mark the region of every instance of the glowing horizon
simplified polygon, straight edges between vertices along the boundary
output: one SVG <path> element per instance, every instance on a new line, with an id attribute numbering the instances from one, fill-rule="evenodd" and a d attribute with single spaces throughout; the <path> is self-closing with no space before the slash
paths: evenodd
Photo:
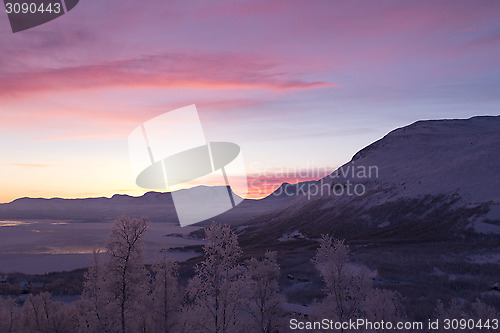
<path id="1" fill-rule="evenodd" d="M 67 198 L 109 196 L 113 194 L 136 194 L 148 192 L 134 185 L 126 141 L 131 130 L 148 119 L 183 106 L 196 104 L 208 141 L 232 141 L 242 148 L 249 178 L 254 181 L 267 170 L 290 168 L 310 171 L 306 178 L 268 177 L 274 179 L 251 193 L 253 197 L 265 196 L 287 179 L 299 181 L 322 178 L 310 174 L 315 170 L 331 170 L 347 162 L 356 152 L 394 129 L 422 119 L 467 118 L 476 115 L 498 115 L 500 103 L 500 20 L 500 2 L 480 1 L 423 2 L 417 1 L 350 2 L 252 1 L 210 3 L 176 1 L 140 7 L 132 0 L 112 0 L 105 2 L 82 2 L 69 13 L 44 25 L 15 34 L 11 33 L 6 15 L 0 17 L 2 52 L 0 56 L 0 175 L 0 202 L 5 203 L 21 197 Z"/>

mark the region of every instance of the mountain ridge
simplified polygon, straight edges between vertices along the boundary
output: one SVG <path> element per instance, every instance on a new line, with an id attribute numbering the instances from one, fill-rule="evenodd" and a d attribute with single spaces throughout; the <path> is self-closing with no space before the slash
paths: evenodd
<path id="1" fill-rule="evenodd" d="M 110 197 L 64 198 L 57 197 L 51 198 L 36 198 L 26 197 L 18 198 L 8 203 L 0 203 L 0 219 L 18 219 L 22 220 L 33 219 L 48 219 L 82 221 L 110 221 L 123 214 L 136 217 L 147 216 L 153 221 L 169 222 L 178 224 L 177 216 L 172 198 L 172 192 L 149 191 L 139 196 L 133 196 L 126 194 L 115 194 Z M 246 199 L 234 208 L 209 220 L 215 219 L 227 222 L 249 218 L 275 208 L 283 202 L 291 199 L 273 194 L 261 199 Z M 203 189 L 209 192 L 221 187 L 201 185 L 192 189 Z M 297 184 L 282 183 L 282 186 L 297 186 Z"/>
<path id="2" fill-rule="evenodd" d="M 344 237 L 373 238 L 407 238 L 411 236 L 425 238 L 451 236 L 464 231 L 491 234 L 500 233 L 500 178 L 496 173 L 500 166 L 500 116 L 479 116 L 468 119 L 419 121 L 393 131 L 354 154 L 351 160 L 320 180 L 289 184 L 285 182 L 269 196 L 258 200 L 246 199 L 235 208 L 209 220 L 246 227 L 241 229 L 276 240 L 283 234 L 297 231 L 316 237 L 321 233 L 334 233 Z M 116 194 L 109 198 L 105 197 L 70 199 L 20 198 L 5 204 L 0 204 L 0 219 L 62 219 L 92 221 L 112 220 L 122 214 L 137 216 L 147 215 L 154 221 L 178 223 L 170 192 L 151 191 L 137 197 L 124 194 Z M 362 188 L 364 193 L 359 196 L 333 194 L 333 189 L 346 191 L 354 189 L 352 185 Z M 356 172 L 371 166 L 377 167 L 375 174 Z M 437 227 L 440 231 L 428 236 L 427 228 Z M 323 193 L 317 189 L 330 189 L 329 193 Z"/>
<path id="3" fill-rule="evenodd" d="M 290 202 L 287 209 L 273 212 L 249 222 L 243 234 L 265 237 L 270 241 L 276 240 L 284 234 L 297 231 L 311 238 L 319 237 L 323 233 L 333 234 L 337 237 L 355 239 L 364 241 L 438 240 L 462 237 L 466 234 L 477 234 L 500 235 L 500 177 L 496 174 L 500 167 L 500 116 L 481 116 L 468 119 L 420 121 L 392 131 L 383 137 L 354 154 L 352 159 L 331 174 L 318 181 L 309 191 Z M 364 172 L 356 173 L 351 170 L 366 169 L 371 166 L 377 166 L 376 176 L 367 177 Z M 363 195 L 347 195 L 346 191 L 354 185 L 363 188 Z"/>

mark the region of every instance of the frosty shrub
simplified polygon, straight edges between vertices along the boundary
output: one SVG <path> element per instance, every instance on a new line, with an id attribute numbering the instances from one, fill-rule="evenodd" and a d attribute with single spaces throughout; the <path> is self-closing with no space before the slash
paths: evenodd
<path id="1" fill-rule="evenodd" d="M 22 323 L 19 332 L 61 333 L 74 331 L 75 323 L 75 312 L 73 306 L 65 306 L 59 302 L 53 302 L 49 293 L 42 293 L 35 296 L 29 295 L 26 299 L 22 309 L 21 318 Z"/>
<path id="2" fill-rule="evenodd" d="M 448 332 L 453 333 L 466 331 L 472 333 L 480 333 L 478 332 L 489 333 L 498 332 L 498 329 L 494 329 L 492 319 L 500 317 L 500 314 L 494 308 L 487 305 L 477 299 L 470 305 L 470 311 L 466 310 L 459 300 L 453 299 L 450 303 L 446 305 L 438 299 L 436 310 L 436 316 L 440 323 L 440 328 L 439 332 Z M 450 329 L 446 329 L 444 324 L 447 319 L 452 320 L 454 319 L 459 320 L 464 320 L 465 328 L 461 327 L 459 322 L 457 327 L 450 326 L 452 327 Z"/>

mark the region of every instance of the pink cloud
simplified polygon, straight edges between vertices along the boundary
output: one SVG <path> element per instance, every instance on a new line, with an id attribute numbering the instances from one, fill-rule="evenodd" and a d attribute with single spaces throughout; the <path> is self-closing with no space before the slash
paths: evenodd
<path id="1" fill-rule="evenodd" d="M 294 74 L 275 71 L 276 64 L 251 57 L 231 54 L 207 55 L 169 54 L 160 56 L 150 56 L 125 60 L 117 60 L 96 64 L 40 70 L 31 72 L 3 76 L 3 88 L 0 92 L 4 97 L 15 96 L 26 93 L 91 89 L 110 88 L 156 88 L 177 89 L 181 88 L 190 89 L 269 89 L 273 90 L 304 89 L 319 87 L 332 87 L 336 84 L 316 81 L 308 81 L 296 78 Z"/>

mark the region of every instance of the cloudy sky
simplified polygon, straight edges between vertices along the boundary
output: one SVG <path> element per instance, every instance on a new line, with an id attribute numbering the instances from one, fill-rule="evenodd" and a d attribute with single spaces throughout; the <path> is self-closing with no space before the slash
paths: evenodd
<path id="1" fill-rule="evenodd" d="M 293 180 L 300 170 L 300 179 L 318 178 L 349 160 L 357 151 L 394 129 L 421 119 L 466 118 L 476 115 L 500 115 L 500 1 L 279 1 L 275 0 L 229 1 L 163 1 L 151 2 L 124 0 L 91 1 L 85 0 L 66 15 L 36 28 L 13 34 L 4 10 L 0 15 L 0 203 L 22 197 L 68 197 L 109 196 L 116 193 L 142 194 L 144 190 L 135 185 L 130 169 L 127 139 L 133 129 L 149 119 L 180 107 L 196 103 L 207 140 L 236 142 L 241 146 L 248 174 L 254 185 L 264 177 L 268 187 L 250 189 L 254 196 L 262 195 L 284 180 Z"/>

